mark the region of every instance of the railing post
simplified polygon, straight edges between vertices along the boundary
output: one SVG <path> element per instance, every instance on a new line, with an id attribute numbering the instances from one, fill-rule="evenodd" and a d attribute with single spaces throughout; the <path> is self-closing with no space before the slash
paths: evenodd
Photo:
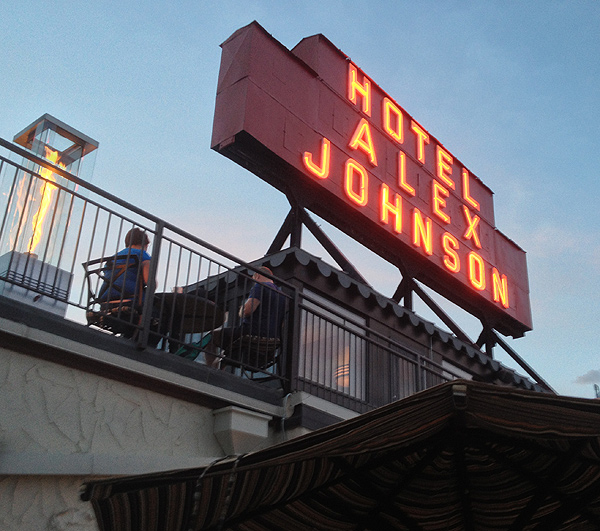
<path id="1" fill-rule="evenodd" d="M 292 297 L 289 311 L 288 326 L 288 334 L 286 340 L 284 367 L 285 370 L 284 377 L 287 384 L 286 392 L 291 392 L 296 390 L 296 384 L 298 376 L 299 345 L 300 333 L 300 290 L 294 283 Z"/>
<path id="2" fill-rule="evenodd" d="M 417 358 L 417 393 L 425 389 L 425 377 L 426 375 L 423 366 L 423 357 L 420 353 Z"/>
<path id="3" fill-rule="evenodd" d="M 153 315 L 154 296 L 156 289 L 156 282 L 161 245 L 164 229 L 164 223 L 158 221 L 155 225 L 155 231 L 154 240 L 152 244 L 152 251 L 148 279 L 148 283 L 145 292 L 145 297 L 142 312 L 141 332 L 138 336 L 137 347 L 140 349 L 145 349 L 148 343 Z"/>

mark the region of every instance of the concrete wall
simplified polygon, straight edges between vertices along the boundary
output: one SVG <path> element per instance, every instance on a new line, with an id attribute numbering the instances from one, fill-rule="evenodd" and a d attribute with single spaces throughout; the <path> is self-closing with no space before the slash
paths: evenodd
<path id="1" fill-rule="evenodd" d="M 79 490 L 82 483 L 92 477 L 140 473 L 204 465 L 224 454 L 213 432 L 213 413 L 211 409 L 26 355 L 0 348 L 0 530 L 96 529 L 90 505 L 79 501 Z"/>

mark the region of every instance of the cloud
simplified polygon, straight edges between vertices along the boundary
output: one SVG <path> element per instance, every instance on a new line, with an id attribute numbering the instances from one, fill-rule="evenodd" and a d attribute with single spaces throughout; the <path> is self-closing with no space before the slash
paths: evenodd
<path id="1" fill-rule="evenodd" d="M 577 377 L 574 383 L 581 384 L 586 384 L 600 383 L 600 370 L 590 370 L 585 374 Z"/>

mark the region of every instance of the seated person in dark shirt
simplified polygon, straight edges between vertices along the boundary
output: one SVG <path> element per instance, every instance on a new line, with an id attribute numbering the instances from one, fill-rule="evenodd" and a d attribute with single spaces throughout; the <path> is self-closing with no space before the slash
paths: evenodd
<path id="1" fill-rule="evenodd" d="M 134 227 L 125 235 L 125 248 L 118 252 L 114 263 L 108 265 L 104 271 L 104 275 L 110 279 L 102 288 L 103 300 L 117 300 L 132 299 L 133 306 L 143 305 L 144 290 L 147 285 L 151 258 L 147 251 L 149 240 L 146 232 Z M 138 268 L 131 267 L 136 263 L 133 257 L 137 257 Z M 123 273 L 119 274 L 122 268 L 126 268 Z"/>
<path id="2" fill-rule="evenodd" d="M 119 317 L 124 321 L 128 321 L 132 326 L 125 326 L 122 336 L 131 338 L 136 330 L 135 325 L 138 325 L 145 296 L 145 290 L 148 283 L 151 256 L 146 252 L 150 242 L 146 232 L 138 228 L 133 228 L 125 235 L 125 248 L 117 253 L 114 262 L 105 267 L 104 274 L 108 279 L 101 288 L 103 301 L 120 301 L 121 308 L 131 307 L 139 317 L 133 317 L 119 310 Z M 155 347 L 160 339 L 158 335 L 150 333 L 148 344 Z M 156 331 L 158 327 L 156 323 L 152 323 L 152 330 Z M 159 309 L 153 307 L 153 318 Z"/>
<path id="3" fill-rule="evenodd" d="M 220 359 L 214 351 L 214 345 L 226 350 L 237 339 L 245 335 L 250 335 L 268 338 L 279 338 L 285 310 L 285 297 L 278 286 L 268 277 L 262 273 L 272 275 L 271 269 L 263 266 L 259 268 L 252 278 L 256 282 L 252 288 L 246 300 L 239 310 L 241 325 L 230 327 L 222 327 L 214 330 L 201 341 L 201 347 L 205 348 L 205 354 L 206 364 L 210 366 L 217 366 Z"/>

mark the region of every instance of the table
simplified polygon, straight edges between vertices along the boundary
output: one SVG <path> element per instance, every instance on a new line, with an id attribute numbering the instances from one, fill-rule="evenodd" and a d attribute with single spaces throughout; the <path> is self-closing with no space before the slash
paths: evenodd
<path id="1" fill-rule="evenodd" d="M 177 331 L 177 335 L 198 333 L 214 329 L 222 325 L 224 321 L 224 312 L 219 308 L 215 302 L 210 300 L 204 296 L 191 293 L 164 292 L 155 294 L 155 299 L 157 304 L 162 310 L 162 315 L 165 320 L 170 320 L 173 316 L 173 331 Z"/>

